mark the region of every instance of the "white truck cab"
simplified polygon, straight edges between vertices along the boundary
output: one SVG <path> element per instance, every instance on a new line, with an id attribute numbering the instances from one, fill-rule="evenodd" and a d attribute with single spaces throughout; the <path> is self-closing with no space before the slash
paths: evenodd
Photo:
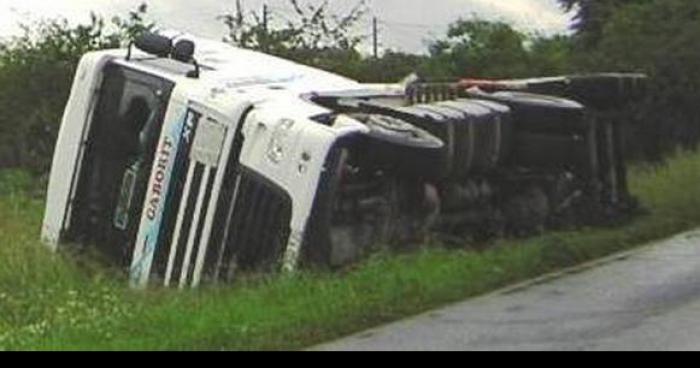
<path id="1" fill-rule="evenodd" d="M 302 98 L 306 94 L 330 91 L 364 90 L 359 83 L 331 74 L 270 56 L 205 40 L 196 40 L 197 51 L 191 59 L 199 62 L 197 77 L 188 76 L 195 66 L 180 61 L 131 50 L 112 50 L 89 53 L 83 57 L 78 68 L 64 116 L 53 161 L 42 237 L 55 250 L 65 241 L 96 244 L 110 257 L 128 265 L 134 285 L 145 286 L 148 282 L 159 254 L 164 256 L 158 267 L 166 267 L 158 273 L 165 284 L 198 285 L 207 258 L 221 263 L 226 249 L 209 248 L 213 226 L 223 227 L 222 221 L 237 221 L 231 202 L 248 207 L 246 229 L 250 236 L 266 236 L 275 231 L 281 231 L 274 246 L 282 248 L 284 269 L 295 269 L 318 185 L 328 154 L 336 142 L 366 132 L 366 126 L 347 117 L 327 126 L 311 120 L 331 111 Z M 217 236 L 236 237 L 248 242 L 252 239 L 228 232 Z M 256 203 L 247 203 L 241 196 L 256 197 Z"/>

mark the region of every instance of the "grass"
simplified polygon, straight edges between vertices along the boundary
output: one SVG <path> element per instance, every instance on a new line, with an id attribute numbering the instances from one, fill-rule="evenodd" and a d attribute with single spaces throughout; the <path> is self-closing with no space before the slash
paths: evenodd
<path id="1" fill-rule="evenodd" d="M 299 349 L 492 290 L 519 281 L 621 251 L 700 226 L 700 154 L 684 154 L 672 159 L 667 166 L 654 168 L 637 167 L 631 174 L 632 190 L 652 212 L 622 227 L 554 233 L 526 240 L 500 241 L 486 252 L 427 250 L 408 255 L 375 257 L 351 272 L 344 274 L 303 274 L 242 282 L 232 288 L 212 288 L 183 292 L 163 290 L 131 291 L 119 279 L 99 268 L 77 263 L 75 258 L 50 254 L 37 241 L 43 206 L 42 200 L 29 197 L 24 190 L 31 179 L 20 173 L 8 171 L 0 175 L 0 260 L 0 350 L 38 349 L 43 350 L 138 350 Z"/>

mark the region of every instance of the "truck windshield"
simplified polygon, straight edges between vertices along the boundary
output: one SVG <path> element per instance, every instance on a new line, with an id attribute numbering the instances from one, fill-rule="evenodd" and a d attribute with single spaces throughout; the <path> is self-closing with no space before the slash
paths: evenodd
<path id="1" fill-rule="evenodd" d="M 170 82 L 116 65 L 108 65 L 104 72 L 104 79 L 88 138 L 83 164 L 75 198 L 73 218 L 68 234 L 74 241 L 86 246 L 95 247 L 112 262 L 122 266 L 130 256 L 128 244 L 136 237 L 139 218 L 167 104 L 172 86 Z"/>

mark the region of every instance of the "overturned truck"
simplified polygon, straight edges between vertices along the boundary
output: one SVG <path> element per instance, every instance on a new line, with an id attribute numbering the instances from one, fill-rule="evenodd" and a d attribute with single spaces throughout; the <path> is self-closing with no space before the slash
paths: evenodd
<path id="1" fill-rule="evenodd" d="M 133 285 L 197 286 L 202 282 L 228 282 L 240 272 L 290 270 L 300 267 L 339 267 L 356 261 L 381 245 L 404 246 L 421 243 L 434 236 L 447 243 L 505 235 L 524 235 L 550 228 L 602 223 L 627 214 L 637 206 L 627 188 L 621 128 L 614 113 L 642 92 L 643 75 L 605 74 L 517 81 L 467 80 L 445 84 L 364 85 L 342 77 L 274 57 L 192 37 L 145 34 L 127 49 L 87 53 L 80 62 L 62 123 L 52 167 L 42 236 L 50 247 L 96 251 L 112 265 L 126 269 Z"/>

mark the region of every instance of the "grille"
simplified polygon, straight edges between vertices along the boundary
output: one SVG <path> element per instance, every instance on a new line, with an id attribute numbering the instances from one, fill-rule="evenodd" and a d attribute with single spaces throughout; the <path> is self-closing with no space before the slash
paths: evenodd
<path id="1" fill-rule="evenodd" d="M 162 247 L 163 251 L 156 257 L 157 267 L 160 274 L 164 275 L 165 284 L 178 283 L 183 286 L 195 278 L 195 267 L 204 229 L 204 224 L 213 190 L 214 177 L 217 171 L 195 162 L 188 163 L 187 176 L 180 179 L 182 185 L 177 193 L 179 197 L 172 203 L 174 204 L 168 213 L 168 225 L 163 227 L 162 231 L 165 238 L 164 244 L 170 244 L 170 247 Z"/>
<path id="2" fill-rule="evenodd" d="M 190 284 L 194 286 L 198 285 L 207 265 L 205 261 L 209 256 L 212 230 L 224 183 L 218 169 L 218 158 L 223 148 L 223 139 L 211 140 L 211 131 L 219 132 L 224 138 L 228 131 L 211 118 L 204 119 L 201 114 L 189 111 L 187 120 L 189 131 L 183 134 L 179 152 L 173 174 L 172 190 L 167 199 L 159 237 L 161 245 L 154 260 L 155 276 L 162 277 L 164 285 L 179 284 L 180 288 Z M 218 147 L 213 149 L 213 155 L 206 151 L 206 147 Z"/>
<path id="3" fill-rule="evenodd" d="M 230 281 L 236 270 L 248 271 L 277 269 L 280 264 L 290 233 L 289 225 L 292 213 L 292 200 L 285 191 L 261 176 L 249 170 L 242 169 L 238 175 L 233 203 L 223 230 L 223 234 L 220 248 L 222 251 L 217 263 L 215 276 L 225 281 Z"/>
<path id="4" fill-rule="evenodd" d="M 291 199 L 282 188 L 239 164 L 240 153 L 244 142 L 242 134 L 238 130 L 224 159 L 227 163 L 225 168 L 216 167 L 202 154 L 198 154 L 187 145 L 178 158 L 172 194 L 168 201 L 160 234 L 161 246 L 154 262 L 156 276 L 162 279 L 164 285 L 197 286 L 202 280 L 215 281 L 230 281 L 237 269 L 247 270 L 270 269 L 276 266 L 281 259 L 290 234 Z M 197 122 L 195 139 L 202 129 Z"/>

